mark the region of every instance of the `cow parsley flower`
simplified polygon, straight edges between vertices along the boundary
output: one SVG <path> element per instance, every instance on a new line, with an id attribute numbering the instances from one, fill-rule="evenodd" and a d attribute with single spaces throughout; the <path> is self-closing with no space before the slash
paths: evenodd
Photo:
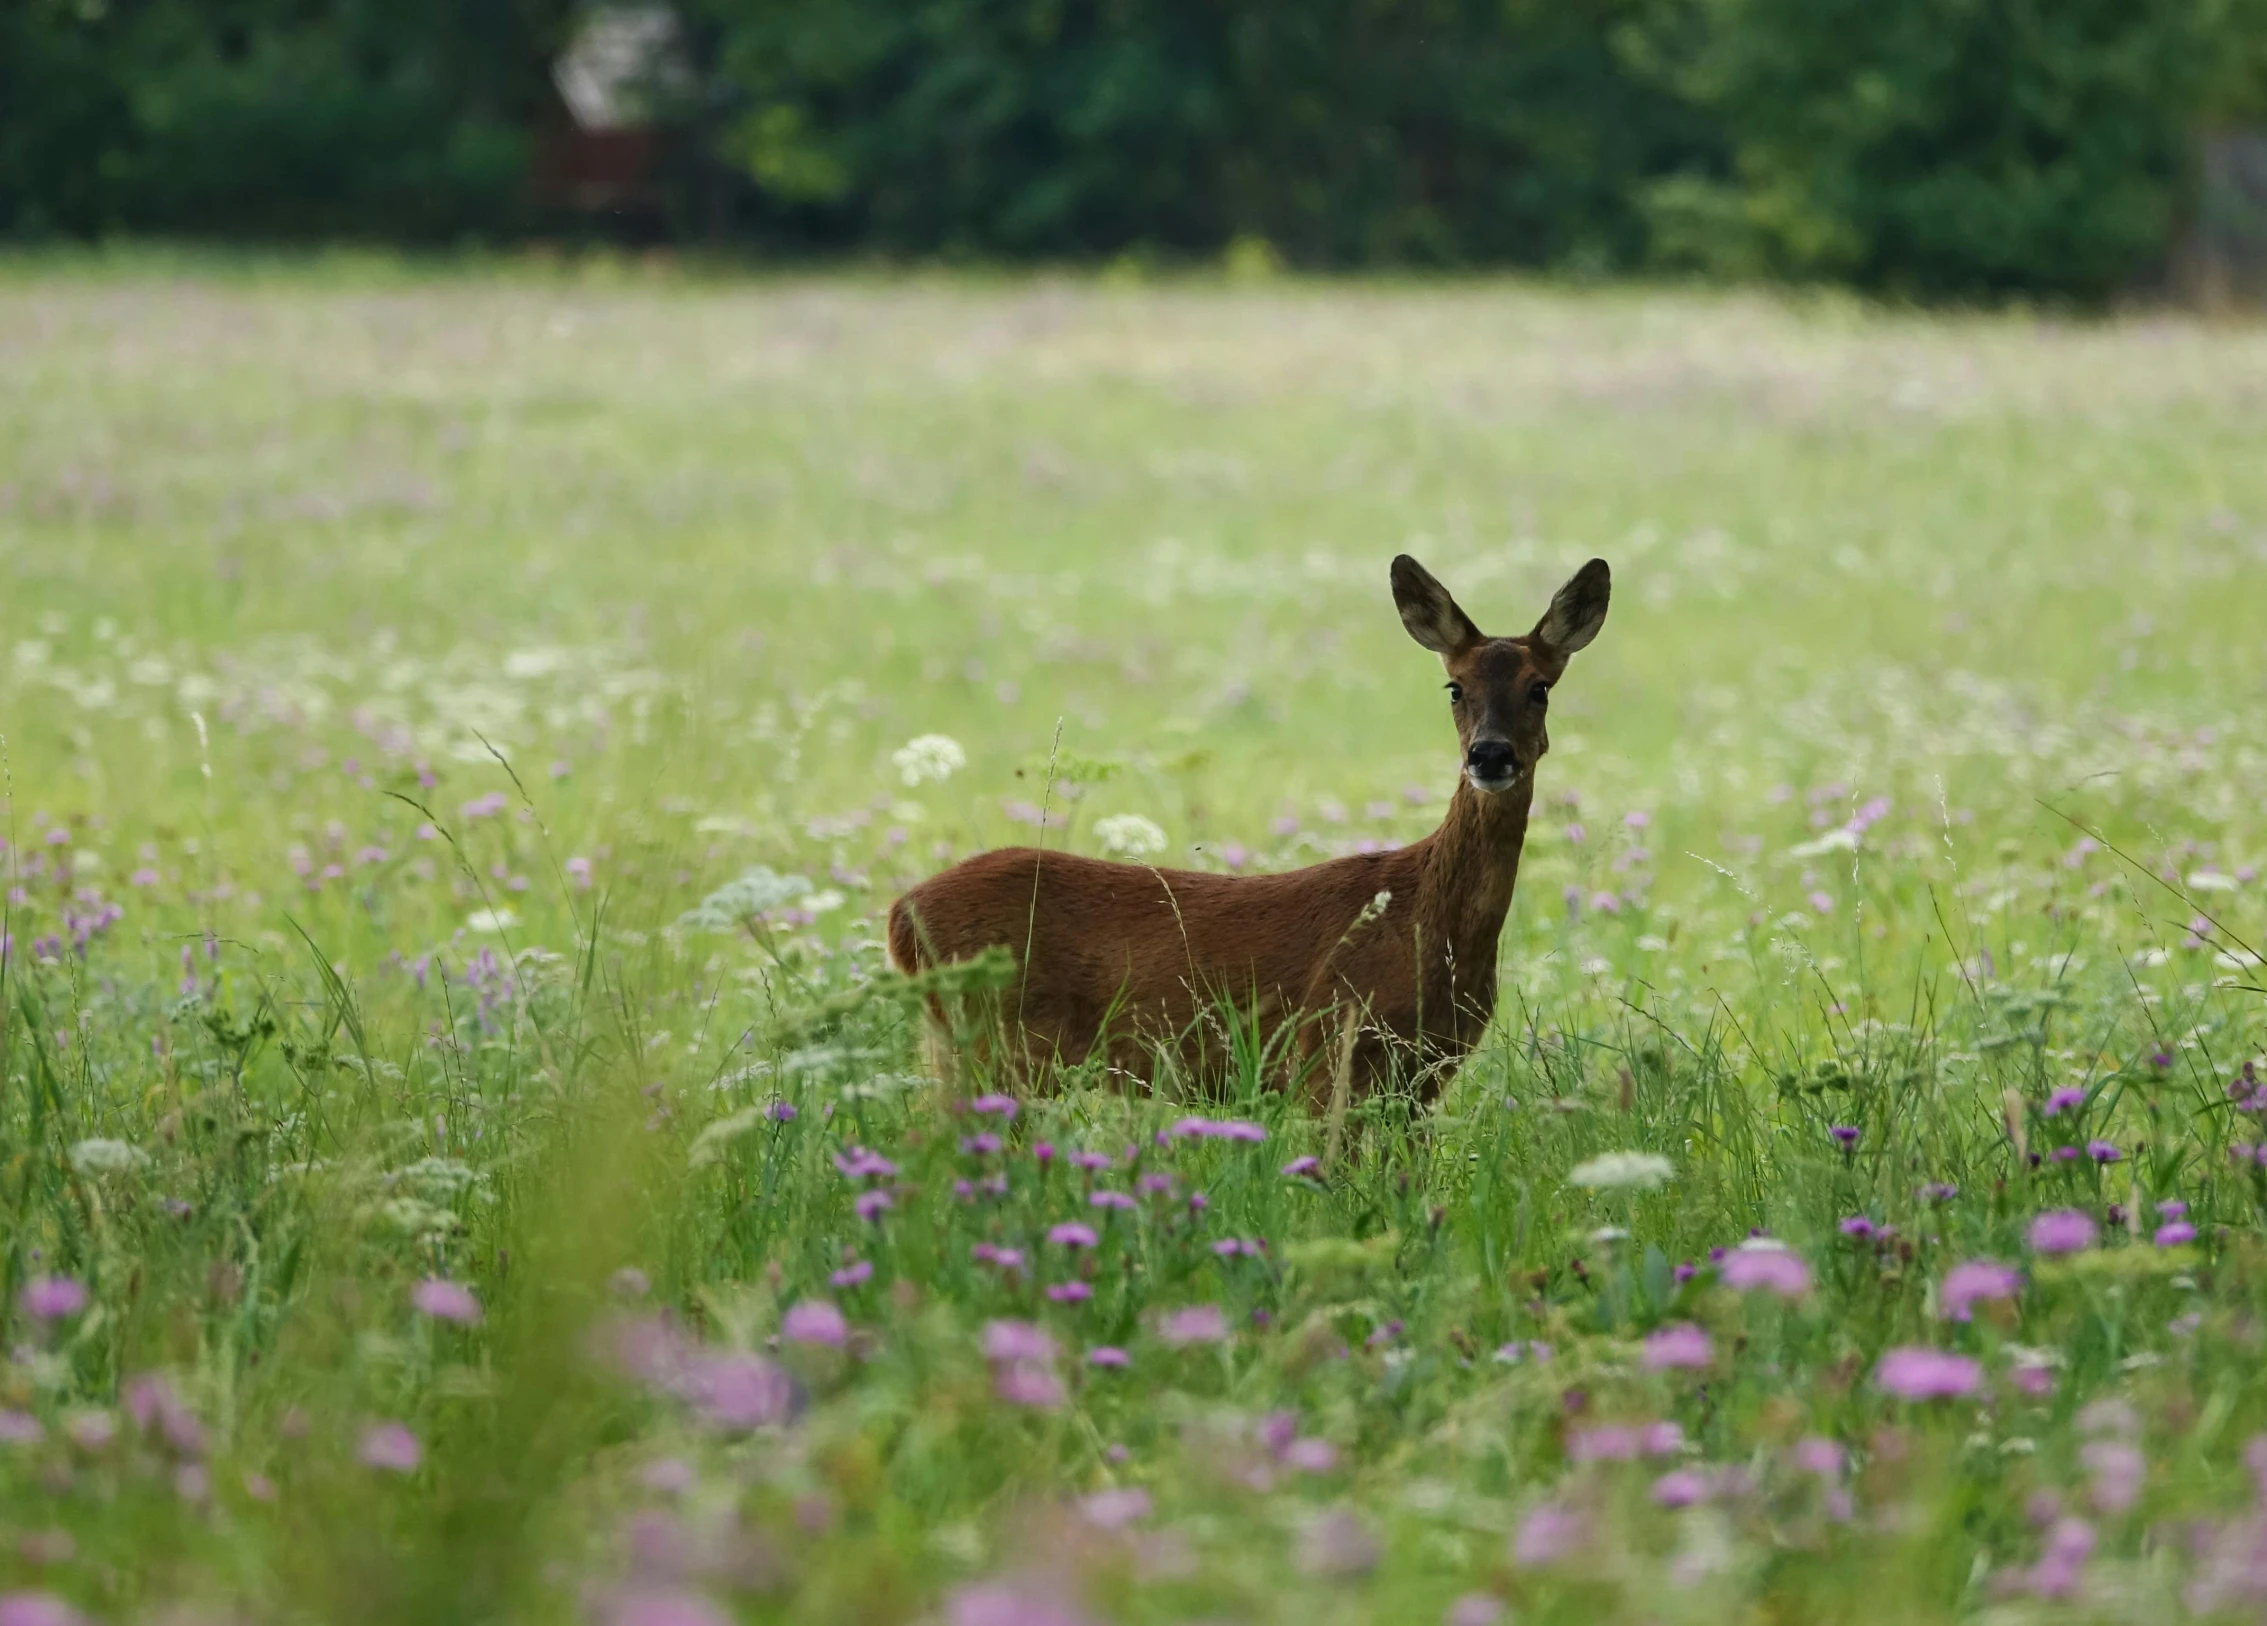
<path id="1" fill-rule="evenodd" d="M 891 759 L 904 785 L 911 787 L 947 779 L 967 765 L 966 752 L 957 741 L 946 735 L 933 733 L 916 737 L 893 753 Z"/>
<path id="2" fill-rule="evenodd" d="M 1595 1190 L 1650 1190 L 1665 1184 L 1674 1177 L 1674 1166 L 1666 1157 L 1635 1151 L 1619 1151 L 1600 1155 L 1577 1165 L 1568 1175 L 1570 1183 Z"/>
<path id="3" fill-rule="evenodd" d="M 1164 830 L 1151 820 L 1138 814 L 1117 814 L 1097 820 L 1093 830 L 1104 851 L 1116 857 L 1141 858 L 1163 853 L 1168 841 Z"/>

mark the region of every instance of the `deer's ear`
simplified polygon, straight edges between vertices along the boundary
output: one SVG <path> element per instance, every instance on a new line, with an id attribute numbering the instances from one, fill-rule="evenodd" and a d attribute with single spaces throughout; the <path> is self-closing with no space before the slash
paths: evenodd
<path id="1" fill-rule="evenodd" d="M 1560 588 L 1530 638 L 1563 658 L 1582 649 L 1593 640 L 1607 616 L 1611 591 L 1610 569 L 1604 559 L 1593 558 Z"/>
<path id="2" fill-rule="evenodd" d="M 1391 564 L 1391 583 L 1401 621 L 1416 643 L 1446 657 L 1456 654 L 1482 641 L 1482 635 L 1443 586 L 1411 556 L 1398 555 Z"/>

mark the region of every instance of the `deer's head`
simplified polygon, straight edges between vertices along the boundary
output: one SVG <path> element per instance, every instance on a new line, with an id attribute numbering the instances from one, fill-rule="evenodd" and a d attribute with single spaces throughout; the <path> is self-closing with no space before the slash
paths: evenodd
<path id="1" fill-rule="evenodd" d="M 1442 585 L 1413 558 L 1402 554 L 1391 563 L 1391 583 L 1400 618 L 1414 640 L 1442 657 L 1466 778 L 1481 793 L 1498 794 L 1525 780 L 1548 747 L 1546 720 L 1550 694 L 1572 655 L 1590 643 L 1604 622 L 1610 599 L 1610 571 L 1604 559 L 1592 559 L 1560 588 L 1534 630 L 1522 637 L 1485 637 Z"/>

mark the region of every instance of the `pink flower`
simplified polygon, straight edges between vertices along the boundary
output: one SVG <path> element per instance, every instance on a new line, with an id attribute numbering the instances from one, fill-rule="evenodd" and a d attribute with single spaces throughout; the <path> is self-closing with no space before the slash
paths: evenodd
<path id="1" fill-rule="evenodd" d="M 1018 1104 L 1013 1098 L 1003 1094 L 992 1093 L 980 1096 L 970 1102 L 968 1109 L 977 1114 L 993 1115 L 1010 1120 L 1018 1114 Z"/>
<path id="2" fill-rule="evenodd" d="M 2064 1254 L 2082 1251 L 2092 1245 L 2097 1234 L 2093 1218 L 2078 1209 L 2044 1211 L 2033 1219 L 2028 1232 L 2029 1245 L 2036 1251 L 2048 1254 Z"/>
<path id="3" fill-rule="evenodd" d="M 85 1308 L 89 1295 L 83 1284 L 70 1277 L 39 1276 L 29 1281 L 21 1291 L 19 1302 L 24 1314 L 36 1320 L 56 1320 L 76 1315 Z"/>
<path id="4" fill-rule="evenodd" d="M 831 1273 L 829 1277 L 829 1284 L 838 1289 L 843 1289 L 858 1286 L 871 1279 L 875 1268 L 868 1260 L 855 1260 Z"/>
<path id="5" fill-rule="evenodd" d="M 1485 1592 L 1472 1592 L 1461 1595 L 1452 1602 L 1444 1618 L 1443 1626 L 1498 1626 L 1504 1615 L 1504 1604 L 1497 1598 Z"/>
<path id="6" fill-rule="evenodd" d="M 1297 1157 L 1284 1164 L 1279 1171 L 1283 1176 L 1296 1178 L 1313 1175 L 1319 1168 L 1319 1158 L 1311 1154 Z"/>
<path id="7" fill-rule="evenodd" d="M 85 1617 L 61 1598 L 43 1591 L 14 1591 L 0 1595 L 0 1626 L 84 1626 Z"/>
<path id="8" fill-rule="evenodd" d="M 1128 1194 L 1109 1190 L 1097 1190 L 1089 1194 L 1089 1206 L 1100 1209 L 1134 1210 L 1138 1205 L 1136 1200 Z"/>
<path id="9" fill-rule="evenodd" d="M 1541 1566 L 1554 1563 L 1572 1554 L 1588 1543 L 1590 1536 L 1589 1519 L 1581 1511 L 1555 1503 L 1544 1503 L 1527 1513 L 1515 1535 L 1512 1544 L 1513 1561 L 1523 1566 Z"/>
<path id="10" fill-rule="evenodd" d="M 1883 1389 L 1900 1398 L 1911 1401 L 1959 1397 L 1974 1393 L 1982 1384 L 1981 1369 L 1974 1360 L 1961 1355 L 1920 1346 L 1903 1346 L 1886 1352 L 1876 1367 L 1875 1382 Z"/>
<path id="11" fill-rule="evenodd" d="M 2157 1228 L 2153 1238 L 2155 1245 L 2161 1248 L 2181 1246 L 2195 1240 L 2197 1233 L 2195 1227 L 2184 1220 L 2175 1220 Z"/>
<path id="12" fill-rule="evenodd" d="M 2013 1298 L 2020 1286 L 2020 1275 L 2014 1268 L 1992 1259 L 1975 1259 L 1955 1266 L 1946 1276 L 1940 1296 L 1941 1314 L 1947 1319 L 1964 1322 L 1972 1319 L 1972 1306 L 1977 1300 Z"/>
<path id="13" fill-rule="evenodd" d="M 1573 1431 L 1566 1441 L 1566 1452 L 1569 1460 L 1577 1463 L 1600 1461 L 1634 1461 L 1642 1452 L 1642 1441 L 1637 1429 L 1622 1425 L 1602 1425 Z"/>
<path id="14" fill-rule="evenodd" d="M 1319 1474 L 1331 1472 L 1337 1465 L 1338 1453 L 1334 1445 L 1326 1439 L 1311 1436 L 1295 1439 L 1283 1450 L 1282 1457 L 1285 1465 L 1303 1472 Z"/>
<path id="15" fill-rule="evenodd" d="M 1778 1245 L 1752 1240 L 1729 1253 L 1720 1265 L 1721 1276 L 1726 1285 L 1742 1290 L 1764 1290 L 1789 1299 L 1801 1298 L 1811 1290 L 1811 1277 L 1807 1265 L 1801 1257 Z"/>
<path id="16" fill-rule="evenodd" d="M 984 1331 L 984 1353 L 987 1359 L 997 1361 L 1051 1362 L 1056 1356 L 1056 1344 L 1046 1329 L 1030 1322 L 1011 1320 L 994 1320 L 986 1324 Z"/>
<path id="17" fill-rule="evenodd" d="M 838 1308 L 828 1301 L 812 1299 L 799 1301 L 786 1312 L 781 1322 L 780 1335 L 790 1342 L 840 1347 L 847 1342 L 849 1326 Z"/>
<path id="18" fill-rule="evenodd" d="M 668 1586 L 632 1585 L 608 1596 L 600 1618 L 604 1626 L 731 1626 L 733 1617 L 696 1592 Z"/>
<path id="19" fill-rule="evenodd" d="M 1087 1495 L 1079 1501 L 1079 1510 L 1088 1522 L 1106 1530 L 1117 1530 L 1148 1517 L 1152 1509 L 1152 1499 L 1147 1491 L 1137 1487 L 1109 1489 Z"/>
<path id="20" fill-rule="evenodd" d="M 1078 1303 L 1088 1301 L 1092 1295 L 1092 1288 L 1085 1282 L 1071 1281 L 1051 1285 L 1045 1291 L 1049 1300 L 1056 1303 Z"/>
<path id="21" fill-rule="evenodd" d="M 797 1401 L 794 1382 L 780 1366 L 758 1355 L 733 1352 L 701 1353 L 690 1358 L 684 1372 L 671 1387 L 689 1402 L 703 1426 L 722 1433 L 743 1433 L 784 1422 L 792 1415 Z"/>
<path id="22" fill-rule="evenodd" d="M 1253 1122 L 1237 1120 L 1220 1120 L 1191 1116 L 1177 1120 L 1168 1133 L 1181 1137 L 1226 1139 L 1257 1143 L 1267 1139 L 1266 1127 Z"/>
<path id="23" fill-rule="evenodd" d="M 1838 1442 L 1819 1436 L 1808 1436 L 1798 1441 L 1792 1453 L 1796 1468 L 1828 1480 L 1839 1479 L 1846 1455 Z"/>
<path id="24" fill-rule="evenodd" d="M 1678 1368 L 1696 1369 L 1708 1366 L 1712 1358 L 1712 1341 L 1703 1329 L 1691 1323 L 1676 1323 L 1657 1330 L 1646 1339 L 1640 1363 L 1651 1371 Z"/>
<path id="25" fill-rule="evenodd" d="M 893 1196 L 885 1189 L 870 1189 L 860 1193 L 854 1201 L 854 1209 L 859 1219 L 866 1221 L 872 1221 L 895 1206 Z"/>
<path id="26" fill-rule="evenodd" d="M 1098 1245 L 1098 1236 L 1092 1227 L 1076 1222 L 1066 1222 L 1052 1227 L 1047 1234 L 1049 1244 L 1073 1248 L 1085 1247 L 1090 1248 Z"/>
<path id="27" fill-rule="evenodd" d="M 477 1324 L 482 1318 L 482 1308 L 471 1288 L 456 1282 L 430 1277 L 417 1282 L 411 1292 L 412 1305 L 421 1313 L 432 1318 L 467 1326 Z"/>
<path id="28" fill-rule="evenodd" d="M 1038 1582 L 988 1582 L 964 1586 L 954 1591 L 946 1601 L 945 1626 L 1091 1626 L 1091 1617 Z"/>
<path id="29" fill-rule="evenodd" d="M 2090 1495 L 2096 1509 L 2107 1514 L 2122 1513 L 2132 1508 L 2138 1500 L 2146 1471 L 2146 1462 L 2139 1450 L 2124 1441 L 2100 1439 L 2089 1442 L 2081 1449 L 2080 1460 L 2091 1476 Z"/>
<path id="30" fill-rule="evenodd" d="M 1652 1498 L 1660 1505 L 1671 1508 L 1686 1507 L 1705 1499 L 1710 1492 L 1711 1482 L 1702 1471 L 1687 1468 L 1672 1470 L 1656 1480 L 1651 1490 Z"/>
<path id="31" fill-rule="evenodd" d="M 1225 1315 L 1218 1305 L 1207 1304 L 1187 1307 L 1167 1314 L 1158 1323 L 1158 1334 L 1162 1341 L 1176 1348 L 1199 1344 L 1224 1342 L 1229 1336 Z"/>
<path id="32" fill-rule="evenodd" d="M 381 1422 L 370 1425 L 362 1435 L 358 1449 L 358 1459 L 366 1466 L 376 1470 L 406 1474 L 413 1473 L 422 1461 L 421 1446 L 412 1432 L 400 1422 Z"/>
<path id="33" fill-rule="evenodd" d="M 1113 1346 L 1098 1346 L 1089 1351 L 1087 1358 L 1089 1364 L 1098 1368 L 1124 1368 L 1130 1364 L 1130 1356 L 1124 1349 Z"/>
<path id="34" fill-rule="evenodd" d="M 995 1391 L 1000 1399 L 1011 1404 L 1038 1409 L 1055 1409 L 1062 1404 L 1064 1397 L 1062 1387 L 1051 1366 L 1035 1361 L 1006 1361 L 995 1367 Z"/>

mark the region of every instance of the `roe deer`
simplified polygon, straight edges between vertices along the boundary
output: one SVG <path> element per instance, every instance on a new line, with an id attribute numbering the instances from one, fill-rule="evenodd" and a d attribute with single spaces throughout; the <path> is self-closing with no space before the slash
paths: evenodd
<path id="1" fill-rule="evenodd" d="M 892 964 L 906 974 L 1003 946 L 1015 956 L 1016 976 L 998 995 L 997 1017 L 1012 1061 L 1027 1069 L 1084 1060 L 1103 1042 L 1110 1064 L 1143 1076 L 1142 1058 L 1164 1052 L 1197 1066 L 1208 1017 L 1230 1005 L 1311 1097 L 1365 1093 L 1393 1067 L 1415 1076 L 1429 1101 L 1479 1039 L 1495 1007 L 1498 940 L 1511 900 L 1546 730 L 1549 689 L 1603 625 L 1611 590 L 1608 564 L 1593 558 L 1563 586 L 1526 637 L 1487 638 L 1425 568 L 1403 554 L 1390 567 L 1393 596 L 1408 634 L 1442 659 L 1463 768 L 1443 822 L 1433 833 L 1399 850 L 1340 858 L 1282 874 L 1246 876 L 1169 870 L 1020 847 L 976 855 L 911 888 L 890 910 L 888 944 Z"/>

